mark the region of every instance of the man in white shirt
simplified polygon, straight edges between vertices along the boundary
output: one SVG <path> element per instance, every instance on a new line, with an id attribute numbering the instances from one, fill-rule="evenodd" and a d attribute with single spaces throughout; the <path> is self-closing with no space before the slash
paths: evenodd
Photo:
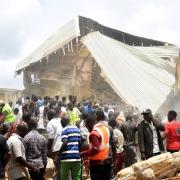
<path id="1" fill-rule="evenodd" d="M 22 118 L 22 113 L 23 115 L 22 108 L 22 100 L 20 98 L 16 103 L 13 109 L 14 111 L 17 107 L 18 111 L 19 109 L 18 116 L 17 118 Z"/>
<path id="2" fill-rule="evenodd" d="M 122 167 L 124 160 L 124 148 L 123 150 L 124 142 L 124 138 L 122 133 L 117 127 L 117 123 L 115 118 L 113 117 L 112 116 L 109 120 L 109 126 L 111 126 L 113 130 L 113 135 L 116 146 L 116 154 L 117 152 L 116 156 L 115 167 L 114 166 L 115 170 L 115 176 L 122 168 Z"/>
<path id="3" fill-rule="evenodd" d="M 62 128 L 60 115 L 58 114 L 60 113 L 53 109 L 49 112 L 48 113 L 48 119 L 49 121 L 47 125 L 48 141 L 48 153 L 49 157 L 51 157 L 54 161 L 55 167 L 56 165 L 57 173 L 57 180 L 59 176 L 59 172 L 58 174 L 60 167 L 60 161 L 58 161 L 56 160 L 60 158 L 57 158 L 59 150 L 60 150 L 62 144 L 61 139 Z"/>

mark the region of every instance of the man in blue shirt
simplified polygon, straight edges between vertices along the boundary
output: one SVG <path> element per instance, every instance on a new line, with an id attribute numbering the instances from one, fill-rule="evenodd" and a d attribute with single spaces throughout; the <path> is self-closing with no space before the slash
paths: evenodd
<path id="1" fill-rule="evenodd" d="M 73 180 L 80 180 L 81 178 L 81 166 L 80 149 L 80 130 L 74 125 L 70 125 L 69 122 L 69 118 L 66 116 L 61 119 L 61 123 L 63 128 L 61 137 L 63 143 L 60 150 L 61 168 L 61 180 L 68 180 L 69 176 L 69 171 L 71 171 L 71 175 Z"/>

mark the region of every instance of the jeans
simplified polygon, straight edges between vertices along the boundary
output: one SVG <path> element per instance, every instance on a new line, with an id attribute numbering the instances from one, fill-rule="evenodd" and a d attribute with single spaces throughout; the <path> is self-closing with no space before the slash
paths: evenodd
<path id="1" fill-rule="evenodd" d="M 124 157 L 125 155 L 124 159 L 124 163 L 125 167 L 128 167 L 137 162 L 137 157 L 136 152 L 137 154 L 136 150 L 137 152 L 136 146 L 132 145 L 125 145 L 124 148 Z"/>

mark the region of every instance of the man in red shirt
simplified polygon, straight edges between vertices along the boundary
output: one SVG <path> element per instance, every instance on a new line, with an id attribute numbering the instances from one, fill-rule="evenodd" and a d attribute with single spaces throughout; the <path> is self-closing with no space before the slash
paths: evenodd
<path id="1" fill-rule="evenodd" d="M 180 121 L 178 121 L 176 120 L 177 114 L 175 111 L 169 111 L 168 114 L 168 119 L 169 123 L 165 124 L 165 131 L 163 135 L 164 136 L 162 137 L 167 139 L 166 144 L 167 151 L 172 153 L 175 152 L 179 151 L 180 149 Z"/>

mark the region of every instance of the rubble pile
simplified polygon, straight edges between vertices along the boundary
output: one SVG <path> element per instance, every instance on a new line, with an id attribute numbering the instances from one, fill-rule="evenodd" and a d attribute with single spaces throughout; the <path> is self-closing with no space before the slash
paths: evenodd
<path id="1" fill-rule="evenodd" d="M 48 158 L 46 170 L 45 177 L 46 180 L 53 180 L 53 178 L 55 175 L 56 171 L 53 160 L 49 158 Z"/>
<path id="2" fill-rule="evenodd" d="M 179 178 L 180 180 L 180 175 L 178 178 L 178 171 L 180 171 L 180 150 L 179 152 L 171 154 L 172 153 L 165 153 L 151 158 L 147 160 L 136 163 L 130 167 L 122 170 L 118 173 L 116 179 L 123 180 L 146 180 L 165 179 L 175 179 Z"/>

